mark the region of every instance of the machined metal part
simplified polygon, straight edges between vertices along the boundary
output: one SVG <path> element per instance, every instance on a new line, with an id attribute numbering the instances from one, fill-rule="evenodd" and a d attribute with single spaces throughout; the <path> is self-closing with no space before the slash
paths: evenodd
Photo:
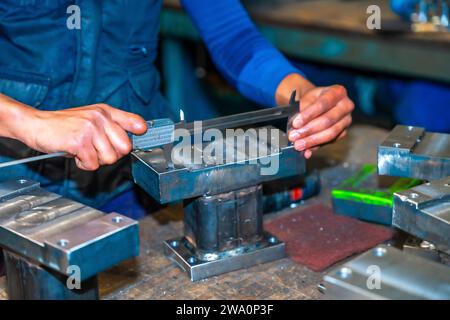
<path id="1" fill-rule="evenodd" d="M 236 132 L 233 139 L 221 139 L 211 142 L 205 142 L 201 141 L 193 144 L 190 152 L 179 154 L 171 153 L 171 159 L 167 159 L 169 155 L 160 148 L 144 151 L 137 151 L 132 153 L 137 159 L 133 164 L 133 174 L 135 182 L 160 203 L 167 203 L 200 196 L 207 194 L 217 194 L 251 186 L 264 182 L 301 174 L 305 173 L 305 160 L 302 153 L 297 152 L 289 143 L 286 133 L 271 126 L 267 126 L 249 131 Z M 203 155 L 198 163 L 192 160 L 195 151 Z M 265 133 L 269 138 L 261 138 Z M 205 150 L 215 150 L 209 154 Z M 223 152 L 220 156 L 217 152 Z M 264 174 L 265 170 L 269 174 Z M 175 163 L 172 167 L 171 162 Z"/>
<path id="2" fill-rule="evenodd" d="M 436 245 L 437 249 L 448 254 L 450 253 L 450 176 L 446 178 L 417 186 L 411 189 L 394 194 L 393 221 L 393 225 L 419 238 L 424 239 Z"/>
<path id="3" fill-rule="evenodd" d="M 181 141 L 150 149 L 134 151 L 133 175 L 135 182 L 160 203 L 166 203 L 184 200 L 184 236 L 164 242 L 164 248 L 166 255 L 188 273 L 193 281 L 285 257 L 285 245 L 263 230 L 263 203 L 261 183 L 305 173 L 305 160 L 302 153 L 296 152 L 287 137 L 288 118 L 298 111 L 298 104 L 292 95 L 290 106 L 263 110 L 208 120 L 201 123 L 180 123 L 175 126 L 182 132 Z M 285 118 L 286 123 L 281 130 L 267 123 Z M 178 134 L 174 134 L 176 142 Z"/>
<path id="4" fill-rule="evenodd" d="M 7 251 L 13 252 L 36 264 L 65 275 L 70 275 L 69 266 L 78 266 L 81 272 L 80 279 L 85 280 L 119 263 L 124 260 L 138 255 L 139 243 L 138 226 L 137 222 L 124 216 L 114 213 L 106 215 L 94 209 L 64 198 L 40 188 L 38 183 L 27 180 L 21 180 L 0 184 L 0 246 Z"/>
<path id="5" fill-rule="evenodd" d="M 184 237 L 171 239 L 164 242 L 164 249 L 166 256 L 177 264 L 180 268 L 186 272 L 192 281 L 196 281 L 229 272 L 284 258 L 286 256 L 285 249 L 285 245 L 272 235 L 265 233 L 262 239 L 252 247 L 247 246 L 228 251 L 224 254 L 218 256 L 217 259 L 205 260 L 199 260 L 196 256 L 196 252 L 189 241 Z"/>
<path id="6" fill-rule="evenodd" d="M 450 268 L 446 266 L 415 255 L 406 253 L 392 247 L 381 245 L 333 269 L 324 276 L 323 283 L 320 287 L 325 299 L 363 299 L 378 300 L 393 299 L 397 300 L 424 299 L 446 300 L 450 298 Z"/>
<path id="7" fill-rule="evenodd" d="M 427 180 L 434 180 L 450 176 L 450 135 L 446 134 L 425 132 L 424 128 L 397 125 L 382 144 L 378 148 L 378 171 L 380 175 L 384 175 L 406 177 Z"/>
<path id="8" fill-rule="evenodd" d="M 251 187 L 213 196 L 205 196 L 185 201 L 184 220 L 185 237 L 174 239 L 165 242 L 164 246 L 166 254 L 188 274 L 193 282 L 205 278 L 285 257 L 284 244 L 263 230 L 262 185 Z"/>
<path id="9" fill-rule="evenodd" d="M 80 282 L 79 284 L 74 284 L 67 276 L 63 275 L 44 267 L 37 265 L 21 256 L 11 252 L 5 251 L 5 262 L 7 273 L 7 291 L 9 300 L 95 300 L 99 299 L 98 281 L 96 275 L 90 278 Z M 72 289 L 68 288 L 68 283 L 72 285 Z"/>

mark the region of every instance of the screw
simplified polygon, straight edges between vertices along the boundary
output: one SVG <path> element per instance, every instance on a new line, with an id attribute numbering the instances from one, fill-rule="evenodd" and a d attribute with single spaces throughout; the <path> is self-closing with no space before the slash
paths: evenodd
<path id="1" fill-rule="evenodd" d="M 69 241 L 65 239 L 60 239 L 57 243 L 58 245 L 62 247 L 66 247 L 69 243 Z"/>
<path id="2" fill-rule="evenodd" d="M 117 217 L 112 218 L 112 222 L 116 223 L 117 224 L 123 221 L 123 218 L 119 216 L 115 216 Z"/>

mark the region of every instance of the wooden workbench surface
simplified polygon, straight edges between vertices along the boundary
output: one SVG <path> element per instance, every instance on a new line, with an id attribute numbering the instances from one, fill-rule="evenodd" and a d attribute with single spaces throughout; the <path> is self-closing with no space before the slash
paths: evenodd
<path id="1" fill-rule="evenodd" d="M 182 271 L 176 267 L 163 255 L 162 246 L 162 241 L 182 234 L 182 222 L 181 207 L 175 205 L 140 220 L 141 248 L 140 257 L 122 264 L 100 275 L 100 290 L 102 299 L 313 299 L 321 296 L 316 287 L 323 275 L 312 271 L 300 265 L 295 264 L 288 258 L 222 275 L 198 282 L 192 283 Z M 339 182 L 338 177 L 350 163 L 358 163 L 375 162 L 376 156 L 376 146 L 386 137 L 386 131 L 366 126 L 356 126 L 351 129 L 348 137 L 340 142 L 323 148 L 309 161 L 309 166 L 322 168 L 321 175 L 323 189 L 321 195 L 305 202 L 302 206 L 306 206 L 317 203 L 329 203 L 329 188 Z M 0 299 L 6 299 L 5 286 L 5 277 L 0 279 Z M 265 217 L 269 219 L 290 212 L 286 211 Z"/>

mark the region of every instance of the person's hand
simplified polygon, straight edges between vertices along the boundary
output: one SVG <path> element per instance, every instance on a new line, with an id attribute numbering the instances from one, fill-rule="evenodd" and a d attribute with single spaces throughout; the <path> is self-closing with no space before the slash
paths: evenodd
<path id="1" fill-rule="evenodd" d="M 303 89 L 299 91 L 300 95 L 300 112 L 292 120 L 291 124 L 292 128 L 289 132 L 289 140 L 294 143 L 295 150 L 304 151 L 305 158 L 310 158 L 317 147 L 337 139 L 343 138 L 346 134 L 346 130 L 350 125 L 352 121 L 351 113 L 354 109 L 354 104 L 348 96 L 345 88 L 340 85 L 335 85 L 327 87 L 315 87 L 308 81 L 298 75 L 293 75 L 287 77 L 280 85 L 278 89 L 280 94 L 283 93 L 286 97 L 288 92 L 296 88 Z M 276 102 L 284 102 L 282 96 Z"/>
<path id="2" fill-rule="evenodd" d="M 113 164 L 132 150 L 132 144 L 127 134 L 129 132 L 137 135 L 145 133 L 147 128 L 146 123 L 140 116 L 120 110 L 104 104 L 97 104 L 88 106 L 57 111 L 41 111 L 37 110 L 29 111 L 25 117 L 24 126 L 19 138 L 31 148 L 45 153 L 66 152 L 75 159 L 77 166 L 84 170 L 97 170 L 99 166 Z"/>

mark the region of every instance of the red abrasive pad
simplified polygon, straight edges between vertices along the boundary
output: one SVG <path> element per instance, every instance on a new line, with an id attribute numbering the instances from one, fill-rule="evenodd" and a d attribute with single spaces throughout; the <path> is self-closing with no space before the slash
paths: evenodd
<path id="1" fill-rule="evenodd" d="M 367 223 L 351 218 L 334 214 L 331 208 L 321 205 L 313 205 L 273 220 L 266 223 L 265 228 L 286 244 L 286 250 L 289 257 L 295 262 L 304 265 L 312 270 L 320 272 L 337 262 L 357 253 L 365 251 L 393 237 L 393 230 L 380 226 Z"/>

